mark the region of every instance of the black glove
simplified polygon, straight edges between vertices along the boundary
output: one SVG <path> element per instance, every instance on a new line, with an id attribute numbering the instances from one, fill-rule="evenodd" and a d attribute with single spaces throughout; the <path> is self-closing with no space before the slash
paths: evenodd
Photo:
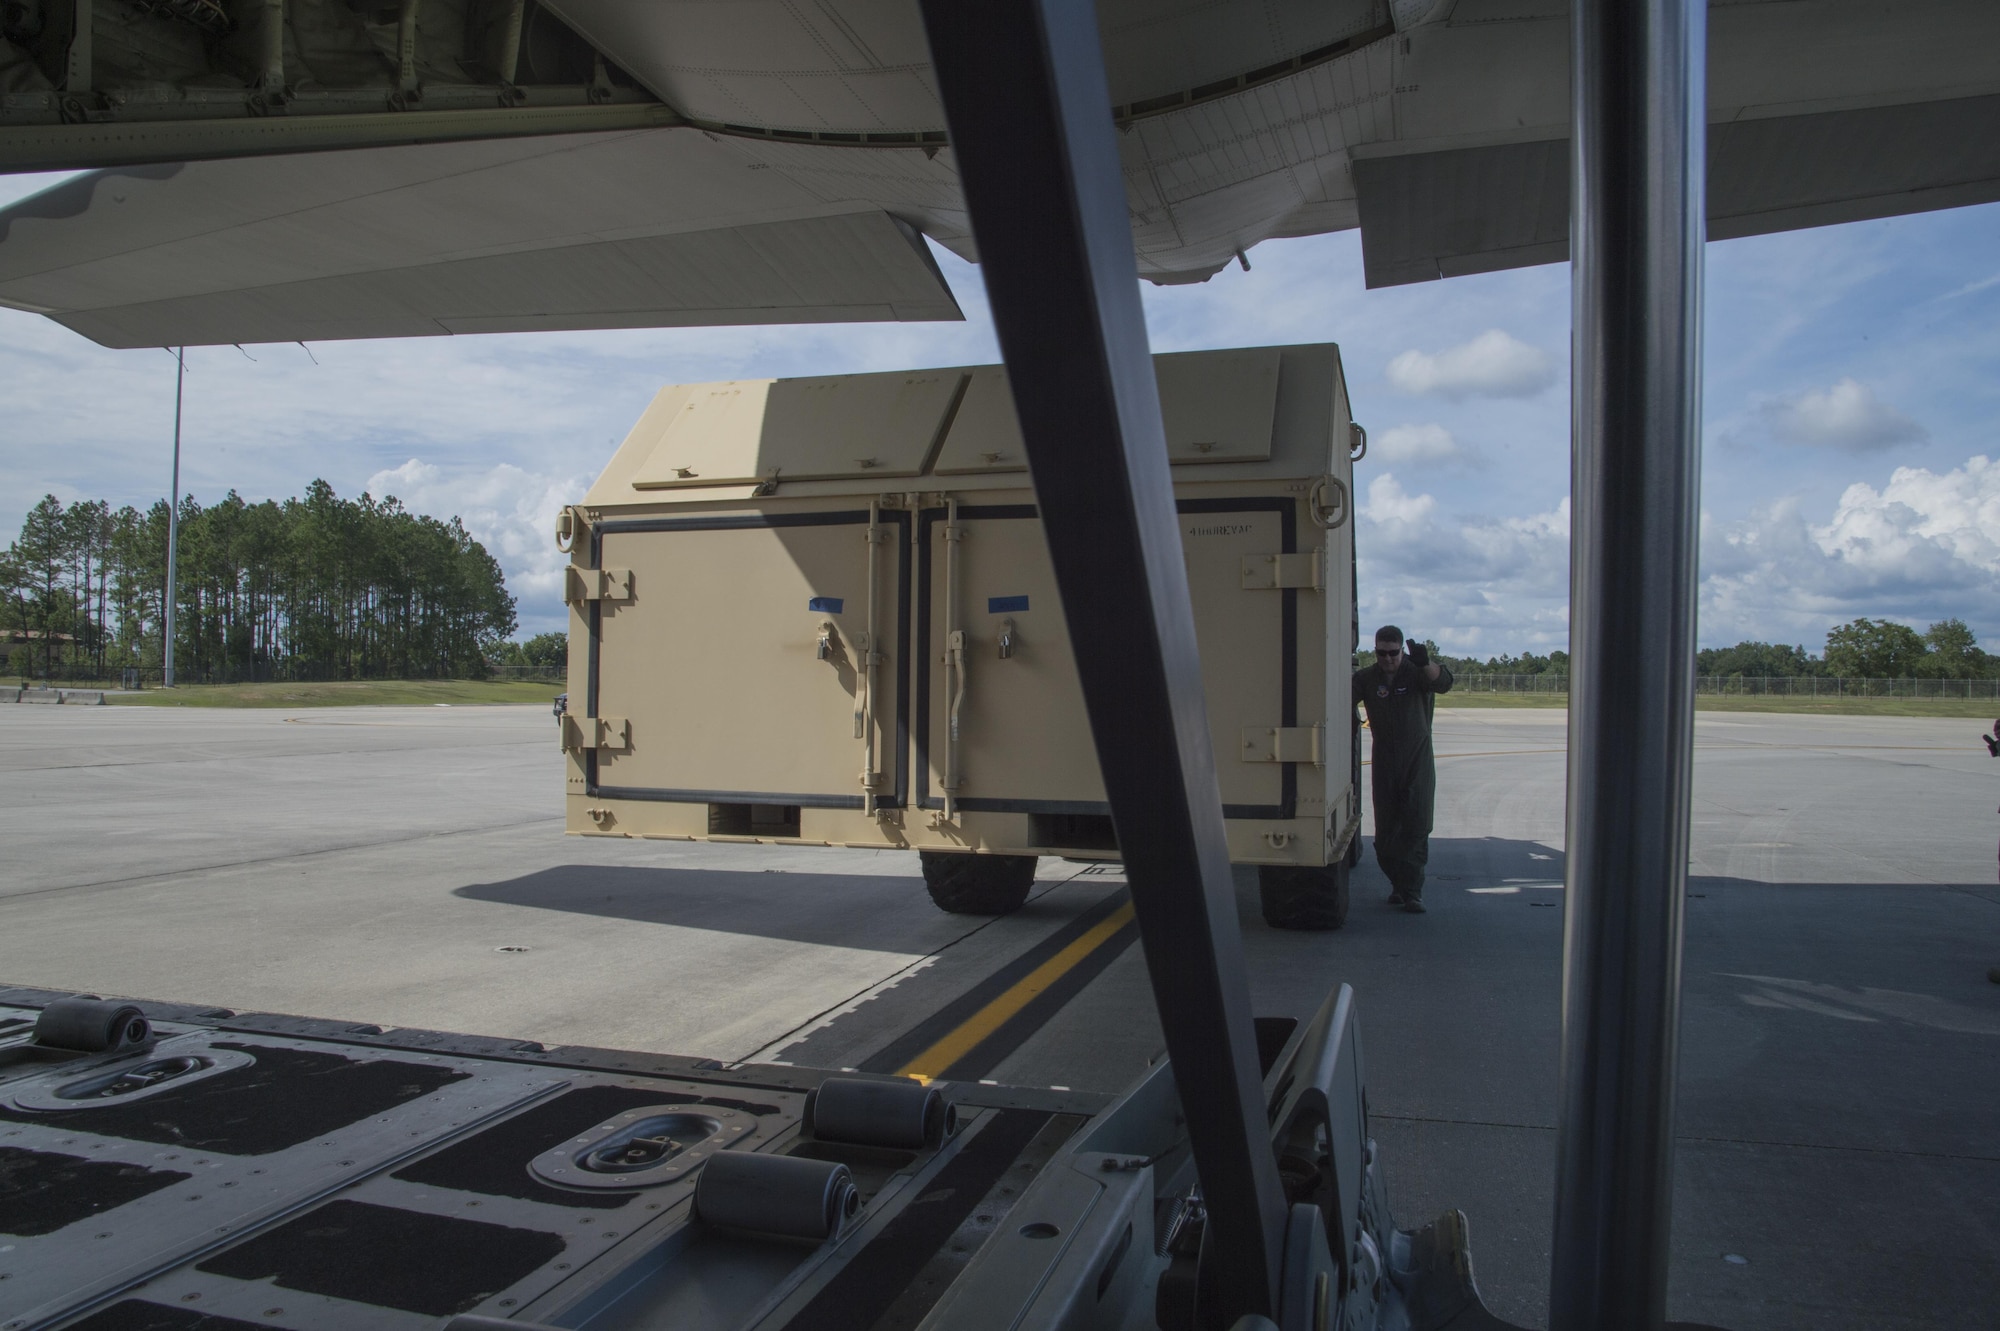
<path id="1" fill-rule="evenodd" d="M 1411 641 L 1406 644 L 1406 655 L 1411 664 L 1420 670 L 1425 668 L 1431 663 L 1426 646 L 1422 642 Z"/>
<path id="2" fill-rule="evenodd" d="M 1997 725 L 1995 735 L 1983 735 L 1982 738 L 1988 747 L 1990 755 L 2000 758 L 2000 725 Z"/>

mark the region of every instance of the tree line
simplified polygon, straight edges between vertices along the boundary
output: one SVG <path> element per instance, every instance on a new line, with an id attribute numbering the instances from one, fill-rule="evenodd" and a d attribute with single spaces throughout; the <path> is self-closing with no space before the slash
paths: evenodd
<path id="1" fill-rule="evenodd" d="M 1924 633 L 1894 620 L 1859 618 L 1829 631 L 1822 655 L 1810 655 L 1803 646 L 1744 641 L 1730 647 L 1701 649 L 1696 654 L 1696 675 L 1755 678 L 1802 678 L 1979 679 L 2000 677 L 2000 658 L 1981 649 L 1972 630 L 1957 617 L 1935 622 Z M 1458 674 L 1566 675 L 1570 668 L 1570 654 L 1559 649 L 1546 654 L 1495 655 L 1483 661 L 1473 657 L 1460 658 L 1439 653 L 1432 642 L 1430 652 Z M 1356 655 L 1357 669 L 1374 662 L 1366 644 Z"/>
<path id="2" fill-rule="evenodd" d="M 1725 675 L 1781 672 L 1764 669 L 1773 664 L 1797 664 L 1785 673 L 1810 676 L 1858 678 L 1992 678 L 2000 675 L 2000 660 L 1979 647 L 1974 633 L 1962 620 L 1952 618 L 1932 623 L 1923 633 L 1893 620 L 1859 618 L 1829 631 L 1822 657 L 1807 656 L 1802 649 L 1746 642 L 1719 654 L 1707 673 Z"/>
<path id="3" fill-rule="evenodd" d="M 490 653 L 488 658 L 495 666 L 503 666 L 522 672 L 558 677 L 565 674 L 567 666 L 568 638 L 566 633 L 552 631 L 535 634 L 522 642 L 502 643 Z"/>
<path id="4" fill-rule="evenodd" d="M 324 480 L 315 480 L 302 497 L 250 504 L 233 491 L 206 509 L 190 495 L 180 502 L 175 604 L 175 671 L 180 681 L 478 677 L 488 674 L 488 656 L 516 629 L 515 604 L 498 563 L 458 522 L 408 512 L 396 498 L 342 500 Z M 143 510 L 87 500 L 65 505 L 50 494 L 32 508 L 0 561 L 0 628 L 10 672 L 23 677 L 108 677 L 128 667 L 157 672 L 162 662 L 169 511 L 164 499 Z"/>

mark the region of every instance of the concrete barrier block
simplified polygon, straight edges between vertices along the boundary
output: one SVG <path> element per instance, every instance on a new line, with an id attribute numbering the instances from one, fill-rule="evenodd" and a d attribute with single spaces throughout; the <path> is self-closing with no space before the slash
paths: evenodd
<path id="1" fill-rule="evenodd" d="M 58 704 L 61 700 L 60 689 L 47 689 L 27 688 L 21 690 L 18 701 L 26 703 Z"/>
<path id="2" fill-rule="evenodd" d="M 0 687 L 0 703 L 17 703 L 22 690 L 16 686 Z"/>
<path id="3" fill-rule="evenodd" d="M 66 690 L 59 690 L 61 703 L 68 705 L 104 705 L 105 699 L 103 690 Z"/>

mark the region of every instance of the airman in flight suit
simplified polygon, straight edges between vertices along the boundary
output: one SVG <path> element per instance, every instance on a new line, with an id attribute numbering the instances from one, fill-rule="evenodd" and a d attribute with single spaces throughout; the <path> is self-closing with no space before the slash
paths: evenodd
<path id="1" fill-rule="evenodd" d="M 1403 631 L 1392 624 L 1379 629 L 1375 641 L 1376 664 L 1353 674 L 1353 699 L 1365 709 L 1372 737 L 1372 790 L 1375 818 L 1375 854 L 1393 889 L 1389 902 L 1411 913 L 1424 913 L 1422 896 L 1435 803 L 1436 777 L 1432 738 L 1434 696 L 1452 688 L 1453 678 L 1448 668 L 1430 660 L 1422 642 L 1405 643 Z"/>

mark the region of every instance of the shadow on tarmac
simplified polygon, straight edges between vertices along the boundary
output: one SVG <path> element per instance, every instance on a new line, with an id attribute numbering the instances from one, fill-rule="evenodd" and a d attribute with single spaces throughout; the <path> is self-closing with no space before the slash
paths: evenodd
<path id="1" fill-rule="evenodd" d="M 1986 982 L 1994 940 L 1994 889 L 1987 883 L 1778 883 L 1698 875 L 1688 887 L 1677 1136 L 1673 1314 L 1718 1324 L 1772 1328 L 1973 1327 L 2000 1298 L 1991 1242 L 2000 1222 L 2000 988 Z M 1471 1214 L 1490 1304 L 1504 1315 L 1532 1323 L 1545 1307 L 1560 1006 L 1563 854 L 1537 842 L 1505 838 L 1433 838 L 1425 917 L 1391 912 L 1371 851 L 1355 873 L 1353 910 L 1345 930 L 1314 935 L 1273 932 L 1258 919 L 1254 870 L 1238 868 L 1236 887 L 1259 1012 L 1307 1012 L 1336 980 L 1355 984 L 1366 1028 L 1372 1122 L 1387 1154 L 1400 1215 L 1423 1216 L 1453 1205 Z M 918 877 L 570 865 L 457 891 L 471 900 L 864 949 L 935 951 L 975 923 L 934 910 Z M 786 1051 L 791 1062 L 893 1062 L 912 1021 L 970 997 L 986 965 L 1001 965 L 1090 909 L 1102 893 L 1060 892 L 1031 903 L 1014 920 L 1033 924 L 975 968 L 922 970 Z M 1135 1022 L 1151 1005 L 1142 966 L 1111 966 L 1050 1022 L 1070 1035 L 1035 1059 L 1037 1073 L 1077 1087 L 1090 1086 L 1094 1048 L 1076 1032 Z M 1829 1259 L 1874 1249 L 1885 1233 L 1921 1260 L 1926 1279 L 1914 1283 L 1896 1262 Z"/>
<path id="2" fill-rule="evenodd" d="M 921 943 L 926 950 L 985 922 L 981 917 L 947 915 L 931 902 L 920 877 L 804 873 L 788 870 L 726 870 L 587 865 L 562 865 L 494 883 L 473 884 L 455 889 L 452 895 L 471 900 L 822 945 L 900 951 Z M 1034 898 L 1008 918 L 1041 927 L 1072 919 L 1093 899 L 1076 893 L 1052 894 L 1061 883 L 1041 881 Z"/>
<path id="3" fill-rule="evenodd" d="M 2000 930 L 1989 883 L 1773 882 L 1704 874 L 1690 878 L 1685 909 L 1671 1315 L 1719 1325 L 1782 1331 L 1987 1327 L 2000 1298 L 2000 1265 L 1991 1261 L 2000 1209 L 2000 989 L 1985 980 Z M 1467 1211 L 1490 1307 L 1526 1325 L 1545 1317 L 1561 1004 L 1563 855 L 1539 844 L 1499 838 L 1434 838 L 1424 917 L 1407 917 L 1380 904 L 1388 889 L 1370 854 L 1354 875 L 1354 914 L 1330 944 L 1245 932 L 1273 1007 L 1297 1007 L 1327 972 L 1355 985 L 1367 1039 L 1371 1121 L 1384 1149 L 1399 1215 L 1426 1216 L 1451 1205 Z M 1898 1236 L 1899 1261 L 1862 1261 L 1886 1233 Z"/>

